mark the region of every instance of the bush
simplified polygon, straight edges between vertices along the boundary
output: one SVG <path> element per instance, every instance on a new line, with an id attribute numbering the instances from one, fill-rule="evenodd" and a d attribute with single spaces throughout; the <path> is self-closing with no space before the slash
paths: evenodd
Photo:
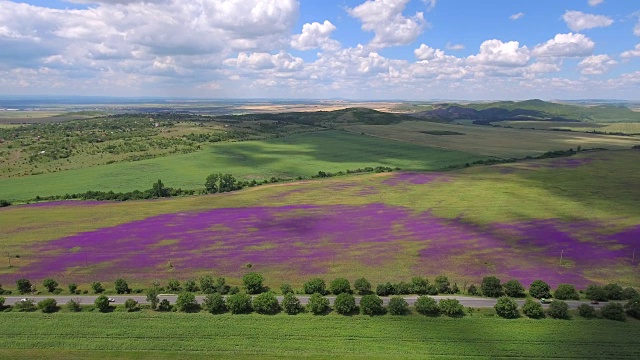
<path id="1" fill-rule="evenodd" d="M 499 298 L 494 308 L 497 315 L 503 318 L 510 319 L 519 318 L 518 305 L 512 298 L 507 296 L 504 296 Z"/>
<path id="2" fill-rule="evenodd" d="M 394 297 L 390 299 L 388 307 L 389 313 L 392 315 L 404 315 L 408 313 L 409 312 L 408 305 L 407 301 L 404 298 L 400 297 Z"/>
<path id="3" fill-rule="evenodd" d="M 275 314 L 280 310 L 280 307 L 277 298 L 273 292 L 267 292 L 259 295 L 253 299 L 253 308 L 257 313 L 262 314 L 270 315 Z"/>
<path id="4" fill-rule="evenodd" d="M 295 292 L 290 284 L 283 284 L 280 288 L 281 292 L 283 295 L 291 293 L 292 294 Z"/>
<path id="5" fill-rule="evenodd" d="M 439 308 L 437 303 L 435 299 L 431 297 L 427 296 L 420 296 L 417 300 L 415 304 L 415 308 L 417 312 L 423 315 L 434 316 L 439 315 Z"/>
<path id="6" fill-rule="evenodd" d="M 214 281 L 213 277 L 209 275 L 204 275 L 206 276 L 203 276 L 199 279 L 200 289 L 203 293 L 207 294 L 211 294 L 216 292 L 215 284 Z"/>
<path id="7" fill-rule="evenodd" d="M 500 297 L 503 292 L 502 286 L 499 278 L 493 276 L 483 278 L 481 285 L 482 295 L 489 297 Z"/>
<path id="8" fill-rule="evenodd" d="M 354 296 L 350 294 L 346 293 L 340 293 L 336 298 L 334 302 L 334 309 L 337 313 L 345 315 L 353 312 L 356 308 L 356 304 Z M 364 296 L 370 296 L 369 294 Z"/>
<path id="9" fill-rule="evenodd" d="M 283 300 L 282 305 L 283 310 L 289 315 L 295 315 L 303 311 L 303 308 L 298 298 L 291 292 L 287 292 L 284 296 Z"/>
<path id="10" fill-rule="evenodd" d="M 71 299 L 66 304 L 67 309 L 72 312 L 80 312 L 81 310 L 80 300 L 79 299 L 75 300 Z"/>
<path id="11" fill-rule="evenodd" d="M 148 290 L 146 294 L 146 301 L 149 303 L 152 310 L 155 310 L 159 302 L 159 297 L 158 299 L 159 292 L 158 288 L 154 287 L 149 289 Z"/>
<path id="12" fill-rule="evenodd" d="M 129 294 L 131 291 L 127 283 L 124 279 L 120 278 L 115 281 L 115 289 L 117 294 Z"/>
<path id="13" fill-rule="evenodd" d="M 20 312 L 26 312 L 35 311 L 36 307 L 34 301 L 31 299 L 25 299 L 15 303 L 14 308 Z"/>
<path id="14" fill-rule="evenodd" d="M 350 283 L 347 279 L 343 278 L 338 278 L 336 279 L 335 279 L 330 283 L 329 288 L 330 292 L 335 295 L 338 295 L 342 293 L 351 293 L 351 288 Z"/>
<path id="15" fill-rule="evenodd" d="M 427 279 L 420 277 L 413 277 L 412 280 L 412 292 L 419 295 L 437 295 L 438 291 L 435 285 L 431 285 Z"/>
<path id="16" fill-rule="evenodd" d="M 439 308 L 440 312 L 450 317 L 456 317 L 464 315 L 464 308 L 462 304 L 458 300 L 454 299 L 444 299 L 439 301 Z"/>
<path id="17" fill-rule="evenodd" d="M 375 315 L 381 315 L 385 313 L 385 310 L 383 306 L 383 300 L 379 296 L 372 294 L 368 295 L 365 295 L 361 297 L 360 304 L 360 312 L 364 315 L 374 316 Z"/>
<path id="18" fill-rule="evenodd" d="M 555 289 L 554 296 L 555 298 L 561 300 L 578 300 L 581 298 L 580 297 L 577 291 L 573 285 L 567 284 L 560 284 L 556 290 Z"/>
<path id="19" fill-rule="evenodd" d="M 447 277 L 445 276 L 440 275 L 435 278 L 435 286 L 436 288 L 438 293 L 443 294 L 447 294 L 451 293 L 451 290 L 450 283 Z"/>
<path id="20" fill-rule="evenodd" d="M 260 274 L 253 272 L 243 275 L 243 283 L 247 293 L 250 294 L 258 294 L 263 292 L 263 284 L 264 278 Z"/>
<path id="21" fill-rule="evenodd" d="M 177 298 L 176 303 L 176 310 L 184 312 L 195 312 L 198 310 L 199 306 L 196 300 L 194 293 L 185 291 L 180 293 Z"/>
<path id="22" fill-rule="evenodd" d="M 311 295 L 307 304 L 307 308 L 312 314 L 316 315 L 323 314 L 327 312 L 329 308 L 329 300 L 323 296 L 319 293 L 314 293 L 316 294 Z"/>
<path id="23" fill-rule="evenodd" d="M 640 319 L 640 297 L 636 297 L 638 298 L 630 299 L 624 307 L 628 316 L 638 319 Z"/>
<path id="24" fill-rule="evenodd" d="M 185 281 L 184 286 L 184 291 L 189 292 L 197 292 L 199 289 L 195 281 L 195 280 L 190 279 L 192 280 L 189 280 Z"/>
<path id="25" fill-rule="evenodd" d="M 179 281 L 175 279 L 170 279 L 167 286 L 167 291 L 177 293 L 181 291 L 181 285 Z"/>
<path id="26" fill-rule="evenodd" d="M 394 288 L 392 284 L 388 282 L 386 283 L 377 285 L 376 290 L 376 294 L 379 296 L 386 296 L 394 294 Z"/>
<path id="27" fill-rule="evenodd" d="M 638 291 L 631 287 L 628 287 L 624 289 L 622 295 L 623 299 L 628 300 L 629 300 L 640 297 L 640 295 L 638 292 Z"/>
<path id="28" fill-rule="evenodd" d="M 541 305 L 533 300 L 529 298 L 528 298 L 522 308 L 523 312 L 526 316 L 530 318 L 537 319 L 544 318 L 545 316 L 544 311 Z"/>
<path id="29" fill-rule="evenodd" d="M 226 280 L 222 277 L 218 277 L 215 283 L 215 287 L 216 291 L 222 295 L 224 295 L 228 294 L 231 288 L 230 286 L 226 284 Z"/>
<path id="30" fill-rule="evenodd" d="M 525 290 L 522 284 L 517 280 L 513 279 L 506 282 L 503 286 L 505 294 L 509 297 L 516 298 L 520 298 L 525 297 Z"/>
<path id="31" fill-rule="evenodd" d="M 94 304 L 97 309 L 101 312 L 106 312 L 110 310 L 110 305 L 108 297 L 104 295 L 100 295 L 95 299 Z"/>
<path id="32" fill-rule="evenodd" d="M 587 304 L 580 304 L 582 305 L 578 306 L 578 311 L 579 315 L 585 318 L 590 319 L 595 317 L 595 309 L 594 307 Z"/>
<path id="33" fill-rule="evenodd" d="M 99 282 L 93 282 L 91 286 L 94 293 L 96 294 L 100 294 L 105 291 L 101 283 Z"/>
<path id="34" fill-rule="evenodd" d="M 481 295 L 480 292 L 474 284 L 471 284 L 467 290 L 467 294 L 470 295 L 477 296 Z"/>
<path id="35" fill-rule="evenodd" d="M 365 295 L 371 293 L 371 284 L 367 279 L 363 278 L 358 278 L 354 283 L 354 288 L 359 295 Z"/>
<path id="36" fill-rule="evenodd" d="M 411 294 L 412 292 L 412 285 L 402 281 L 398 283 L 393 285 L 393 294 L 398 295 L 404 295 Z"/>
<path id="37" fill-rule="evenodd" d="M 595 285 L 590 285 L 586 288 L 585 293 L 586 297 L 590 300 L 597 301 L 606 301 L 608 300 L 607 293 L 602 287 Z"/>
<path id="38" fill-rule="evenodd" d="M 251 312 L 251 296 L 247 294 L 241 293 L 231 295 L 226 298 L 226 305 L 229 311 L 233 314 L 240 314 L 247 313 Z"/>
<path id="39" fill-rule="evenodd" d="M 216 293 L 214 294 L 210 294 L 206 296 L 203 302 L 203 308 L 210 313 L 214 314 L 218 314 L 226 312 L 226 307 L 225 300 L 221 294 Z"/>
<path id="40" fill-rule="evenodd" d="M 626 321 L 626 316 L 624 308 L 621 304 L 617 303 L 609 303 L 601 308 L 601 313 L 604 318 L 607 319 L 619 321 Z"/>
<path id="41" fill-rule="evenodd" d="M 545 298 L 549 298 L 551 297 L 550 290 L 551 290 L 549 285 L 545 282 L 541 280 L 536 280 L 531 283 L 529 290 L 529 294 L 533 297 L 538 299 Z"/>
<path id="42" fill-rule="evenodd" d="M 131 298 L 126 300 L 124 305 L 128 312 L 133 312 L 139 310 L 139 305 L 137 301 Z"/>
<path id="43" fill-rule="evenodd" d="M 54 280 L 50 278 L 48 278 L 43 281 L 43 287 L 48 290 L 47 291 L 51 293 L 52 292 L 56 289 L 59 284 Z"/>
<path id="44" fill-rule="evenodd" d="M 623 300 L 623 291 L 622 287 L 617 284 L 608 284 L 602 287 L 605 292 L 608 300 Z"/>
<path id="45" fill-rule="evenodd" d="M 326 294 L 326 286 L 325 281 L 319 278 L 314 278 L 305 283 L 304 282 L 303 289 L 304 293 L 309 295 L 317 293 L 322 295 Z"/>
<path id="46" fill-rule="evenodd" d="M 77 294 L 78 288 L 77 284 L 73 283 L 69 283 L 71 284 L 68 284 L 68 288 L 71 294 Z"/>
<path id="47" fill-rule="evenodd" d="M 59 309 L 57 305 L 57 301 L 55 299 L 51 298 L 46 298 L 48 299 L 44 299 L 39 302 L 38 301 L 37 308 L 39 309 L 44 313 L 52 313 L 58 311 Z"/>
<path id="48" fill-rule="evenodd" d="M 32 285 L 28 279 L 23 279 L 16 280 L 16 285 L 17 289 L 20 294 L 26 294 L 32 291 L 31 290 Z"/>
<path id="49" fill-rule="evenodd" d="M 4 305 L 6 300 L 5 298 L 0 296 L 0 310 L 3 310 L 4 309 Z"/>
<path id="50" fill-rule="evenodd" d="M 569 319 L 569 308 L 566 302 L 559 300 L 553 300 L 550 304 L 547 313 L 551 318 L 560 319 Z"/>
<path id="51" fill-rule="evenodd" d="M 164 299 L 162 300 L 161 300 L 158 306 L 158 311 L 167 312 L 172 310 L 172 307 L 169 301 L 170 300 Z"/>

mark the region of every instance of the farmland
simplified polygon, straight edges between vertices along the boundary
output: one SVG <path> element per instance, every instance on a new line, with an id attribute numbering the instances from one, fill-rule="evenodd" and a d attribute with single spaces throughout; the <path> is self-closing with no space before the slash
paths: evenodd
<path id="1" fill-rule="evenodd" d="M 499 126 L 527 129 L 556 130 L 556 129 L 565 130 L 569 130 L 579 132 L 590 132 L 613 133 L 619 133 L 633 135 L 640 134 L 640 123 L 636 122 L 630 123 L 624 123 L 620 122 L 616 123 L 587 123 L 565 122 L 535 121 L 502 121 L 495 124 Z"/>

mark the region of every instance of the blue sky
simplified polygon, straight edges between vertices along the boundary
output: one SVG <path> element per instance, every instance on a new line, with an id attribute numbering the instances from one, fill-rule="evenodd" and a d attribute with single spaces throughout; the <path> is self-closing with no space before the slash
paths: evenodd
<path id="1" fill-rule="evenodd" d="M 167 96 L 222 98 L 327 98 L 425 100 L 437 98 L 478 100 L 543 98 L 548 99 L 610 98 L 640 100 L 640 2 L 624 0 L 486 0 L 160 0 L 145 2 L 140 0 L 0 1 L 0 94 Z"/>

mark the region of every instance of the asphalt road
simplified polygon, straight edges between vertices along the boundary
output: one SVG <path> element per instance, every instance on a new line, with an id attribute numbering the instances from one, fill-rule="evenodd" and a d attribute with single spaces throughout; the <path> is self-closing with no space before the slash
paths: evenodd
<path id="1" fill-rule="evenodd" d="M 70 299 L 79 300 L 81 304 L 87 305 L 93 303 L 97 297 L 96 295 L 88 296 L 32 296 L 25 295 L 21 296 L 11 296 L 5 297 L 5 305 L 13 305 L 22 299 L 27 298 L 32 299 L 36 302 L 46 298 L 53 298 L 61 305 L 67 303 Z M 464 307 L 483 308 L 492 308 L 496 303 L 497 299 L 476 297 L 458 296 L 433 296 L 435 300 L 448 299 L 457 299 Z M 123 304 L 128 299 L 133 299 L 142 305 L 146 303 L 146 295 L 106 295 L 115 300 L 112 304 Z M 163 299 L 167 299 L 174 305 L 178 295 L 167 294 L 163 294 L 158 298 Z M 576 309 L 582 303 L 591 304 L 587 301 L 566 301 L 571 309 Z M 413 306 L 419 296 L 403 296 L 410 306 Z M 302 305 L 306 305 L 309 299 L 309 295 L 296 295 L 299 299 Z M 202 303 L 205 297 L 204 295 L 196 296 L 198 303 Z M 382 297 L 384 304 L 388 304 L 390 297 Z M 327 296 L 332 305 L 336 296 Z M 525 300 L 517 299 L 516 302 L 521 306 L 524 304 Z M 283 296 L 277 296 L 279 303 L 283 300 Z M 360 302 L 360 296 L 356 296 L 356 303 Z M 598 305 L 593 306 L 599 308 L 602 304 Z M 544 308 L 549 305 L 543 305 Z"/>

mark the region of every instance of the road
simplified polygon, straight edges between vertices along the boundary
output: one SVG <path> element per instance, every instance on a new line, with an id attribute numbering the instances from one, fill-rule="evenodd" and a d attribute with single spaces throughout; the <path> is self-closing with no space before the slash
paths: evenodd
<path id="1" fill-rule="evenodd" d="M 36 302 L 46 298 L 53 298 L 61 305 L 67 303 L 70 299 L 79 300 L 81 304 L 87 305 L 93 303 L 97 297 L 96 295 L 88 296 L 85 295 L 81 296 L 31 296 L 26 295 L 22 296 L 11 296 L 5 297 L 5 305 L 13 305 L 22 299 L 27 298 L 32 299 Z M 496 303 L 497 299 L 490 298 L 459 296 L 433 296 L 435 300 L 448 299 L 457 299 L 464 307 L 483 308 L 492 308 Z M 147 303 L 146 299 L 146 295 L 107 295 L 115 300 L 112 304 L 123 304 L 128 299 L 133 299 L 141 304 Z M 570 309 L 577 309 L 578 306 L 585 303 L 590 304 L 588 301 L 566 301 Z M 178 295 L 168 294 L 163 294 L 158 298 L 170 300 L 171 305 L 175 303 Z M 403 296 L 410 306 L 414 305 L 419 296 Z M 306 305 L 309 299 L 309 295 L 297 295 L 302 305 Z M 195 298 L 201 304 L 205 297 L 204 295 L 200 295 Z M 388 304 L 390 297 L 382 297 L 384 305 Z M 336 296 L 327 296 L 332 305 Z M 525 301 L 521 299 L 515 299 L 521 307 Z M 356 303 L 359 303 L 361 297 L 356 295 Z M 282 302 L 283 296 L 277 296 L 278 301 Z M 599 308 L 602 304 L 598 305 L 593 306 Z M 544 308 L 549 305 L 543 305 Z"/>

